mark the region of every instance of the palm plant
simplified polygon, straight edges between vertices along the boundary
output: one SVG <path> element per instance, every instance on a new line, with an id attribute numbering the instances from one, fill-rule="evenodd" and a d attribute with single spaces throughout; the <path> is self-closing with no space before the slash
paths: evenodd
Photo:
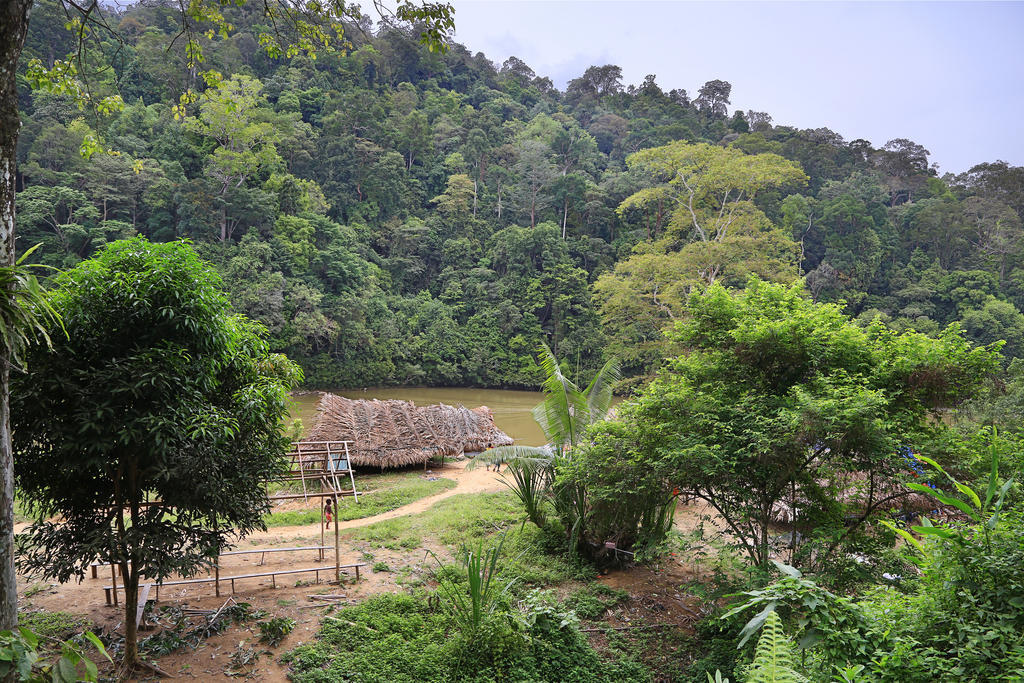
<path id="1" fill-rule="evenodd" d="M 51 303 L 48 295 L 30 269 L 44 266 L 23 263 L 41 245 L 37 244 L 24 253 L 13 266 L 0 267 L 0 292 L 6 292 L 6 296 L 0 296 L 0 344 L 14 367 L 19 368 L 23 365 L 21 351 L 40 337 L 48 347 L 51 341 L 47 331 L 52 323 L 58 325 L 63 329 L 63 322 Z"/>
<path id="2" fill-rule="evenodd" d="M 522 501 L 530 521 L 540 527 L 545 524 L 544 502 L 550 499 L 569 532 L 574 546 L 581 536 L 586 504 L 584 488 L 575 484 L 557 484 L 555 476 L 559 466 L 571 459 L 572 449 L 580 442 L 587 427 L 607 416 L 611 406 L 613 385 L 619 378 L 619 365 L 614 357 L 605 363 L 586 388 L 582 390 L 563 373 L 556 357 L 545 343 L 540 347 L 540 364 L 546 375 L 541 387 L 546 398 L 531 411 L 548 439 L 548 445 L 537 447 L 518 445 L 498 447 L 480 454 L 470 468 L 481 462 L 506 462 L 511 476 L 503 480 Z"/>

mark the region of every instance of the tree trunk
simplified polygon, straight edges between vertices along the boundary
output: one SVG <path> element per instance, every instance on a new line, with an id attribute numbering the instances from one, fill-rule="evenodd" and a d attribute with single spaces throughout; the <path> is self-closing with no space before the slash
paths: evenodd
<path id="1" fill-rule="evenodd" d="M 126 679 L 131 675 L 138 660 L 137 626 L 136 615 L 138 604 L 138 590 L 141 559 L 138 545 L 128 547 L 122 546 L 127 552 L 126 567 L 128 572 L 124 574 L 125 608 L 125 645 L 122 663 L 121 678 Z M 138 486 L 138 462 L 132 459 L 128 467 L 128 490 L 131 523 L 133 528 L 138 528 L 142 494 Z M 124 540 L 123 521 L 119 532 Z M 123 519 L 123 515 L 118 518 Z"/>
<path id="2" fill-rule="evenodd" d="M 122 676 L 126 678 L 131 675 L 138 659 L 137 627 L 136 616 L 138 604 L 138 594 L 139 576 L 137 567 L 130 561 L 127 565 L 128 573 L 124 576 L 125 608 L 125 644 L 122 663 Z"/>
<path id="3" fill-rule="evenodd" d="M 0 267 L 14 264 L 15 238 L 15 209 L 16 149 L 20 126 L 16 82 L 16 70 L 27 32 L 32 0 L 4 0 L 0 5 Z M 6 350 L 0 349 L 0 630 L 14 629 L 17 624 L 17 588 L 14 568 L 13 525 L 13 459 L 9 415 L 9 379 L 10 359 Z"/>
<path id="4" fill-rule="evenodd" d="M 567 217 L 568 205 L 569 199 L 567 194 L 564 203 L 562 234 L 561 236 L 564 241 L 566 239 L 567 227 Z"/>

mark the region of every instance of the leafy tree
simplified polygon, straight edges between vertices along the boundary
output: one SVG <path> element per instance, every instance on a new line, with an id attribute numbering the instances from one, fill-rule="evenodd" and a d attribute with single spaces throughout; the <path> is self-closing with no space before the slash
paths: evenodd
<path id="1" fill-rule="evenodd" d="M 63 186 L 48 187 L 44 186 L 32 186 L 16 196 L 19 213 L 18 224 L 30 239 L 36 239 L 51 247 L 51 251 L 62 254 L 81 257 L 87 254 L 91 245 L 90 229 L 95 228 L 100 214 L 84 192 Z"/>
<path id="2" fill-rule="evenodd" d="M 695 103 L 700 111 L 710 116 L 724 117 L 727 113 L 727 105 L 729 105 L 732 86 L 728 82 L 721 80 L 712 80 L 705 83 L 700 90 Z"/>
<path id="3" fill-rule="evenodd" d="M 622 200 L 617 211 L 621 217 L 635 210 L 654 211 L 659 224 L 667 214 L 666 235 L 654 244 L 637 246 L 636 254 L 617 263 L 613 272 L 602 275 L 595 284 L 596 298 L 601 302 L 603 321 L 610 331 L 615 352 L 638 361 L 642 358 L 624 346 L 650 350 L 646 371 L 664 350 L 659 330 L 678 316 L 691 288 L 718 281 L 737 287 L 752 273 L 766 279 L 790 282 L 797 277 L 797 245 L 768 219 L 753 201 L 758 193 L 780 185 L 802 182 L 806 177 L 798 166 L 774 154 L 747 155 L 737 149 L 677 142 L 641 151 L 626 158 L 631 169 L 646 180 L 647 186 Z"/>
<path id="4" fill-rule="evenodd" d="M 649 209 L 656 206 L 670 213 L 670 232 L 679 238 L 703 243 L 722 242 L 736 232 L 745 231 L 763 232 L 765 227 L 771 229 L 770 223 L 760 226 L 764 214 L 752 204 L 758 193 L 770 188 L 805 182 L 806 176 L 798 166 L 774 154 L 747 155 L 738 150 L 707 145 L 676 142 L 668 145 L 641 151 L 627 158 L 627 163 L 634 172 L 648 179 L 650 186 L 629 196 L 619 206 L 620 215 L 631 208 Z M 698 271 L 700 278 L 708 283 L 714 283 L 724 264 L 712 261 Z"/>
<path id="5" fill-rule="evenodd" d="M 538 141 L 529 140 L 520 144 L 515 170 L 520 179 L 516 194 L 516 200 L 522 211 L 529 216 L 531 229 L 536 226 L 539 213 L 549 205 L 550 197 L 544 192 L 556 178 L 556 170 L 547 157 L 547 146 Z"/>
<path id="6" fill-rule="evenodd" d="M 621 425 L 607 427 L 617 434 L 632 463 L 647 490 L 660 482 L 662 496 L 675 487 L 705 501 L 720 514 L 751 563 L 766 564 L 770 553 L 769 532 L 777 505 L 799 498 L 798 523 L 830 529 L 830 540 L 815 556 L 819 563 L 876 511 L 890 506 L 893 496 L 877 492 L 903 468 L 896 448 L 908 444 L 921 449 L 945 428 L 934 418 L 941 409 L 970 397 L 984 376 L 996 369 L 999 354 L 991 348 L 974 348 L 952 327 L 935 340 L 916 333 L 895 334 L 877 322 L 863 330 L 843 315 L 837 306 L 811 303 L 797 286 L 787 287 L 751 279 L 745 291 L 732 294 L 718 284 L 690 296 L 686 319 L 679 323 L 674 337 L 688 352 L 676 358 L 623 415 Z M 868 486 L 848 504 L 840 502 L 852 476 L 862 477 Z M 612 466 L 597 458 L 581 464 L 583 471 Z M 631 505 L 627 491 L 619 505 Z M 847 515 L 856 521 L 844 527 Z"/>
<path id="7" fill-rule="evenodd" d="M 184 121 L 186 129 L 215 141 L 217 145 L 208 161 L 208 173 L 217 186 L 217 196 L 221 199 L 220 223 L 220 241 L 225 242 L 231 239 L 233 230 L 228 211 L 228 196 L 231 191 L 244 186 L 249 179 L 264 170 L 279 166 L 281 161 L 275 146 L 278 134 L 272 125 L 257 118 L 262 82 L 245 76 L 236 76 L 217 85 L 216 91 L 201 103 L 198 116 L 188 118 Z"/>
<path id="8" fill-rule="evenodd" d="M 85 567 L 97 560 L 118 565 L 124 578 L 126 642 L 122 670 L 129 673 L 137 659 L 135 616 L 141 575 L 157 580 L 211 566 L 223 545 L 262 526 L 269 505 L 261 484 L 276 472 L 287 443 L 281 424 L 287 409 L 287 391 L 301 376 L 288 359 L 270 354 L 260 326 L 231 312 L 218 279 L 184 242 L 154 245 L 138 238 L 111 244 L 96 257 L 59 276 L 52 300 L 68 331 L 66 338 L 49 325 L 53 348 L 34 347 L 28 356 L 30 373 L 15 378 L 12 406 L 16 481 L 35 520 L 19 562 L 61 582 L 84 575 Z"/>
<path id="9" fill-rule="evenodd" d="M 567 84 L 566 94 L 572 98 L 597 97 L 622 91 L 622 68 L 615 65 L 604 65 L 602 66 L 589 66 L 581 77 L 572 80 Z"/>

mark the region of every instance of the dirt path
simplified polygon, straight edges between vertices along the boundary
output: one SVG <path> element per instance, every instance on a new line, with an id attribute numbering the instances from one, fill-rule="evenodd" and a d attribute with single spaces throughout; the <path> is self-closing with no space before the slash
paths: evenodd
<path id="1" fill-rule="evenodd" d="M 471 470 L 466 468 L 472 460 L 464 460 L 445 464 L 445 468 L 429 471 L 432 475 L 454 480 L 457 486 L 440 493 L 417 500 L 393 510 L 364 518 L 338 522 L 338 528 L 343 530 L 361 527 L 385 520 L 422 513 L 438 502 L 455 495 L 501 491 L 506 489 L 500 475 L 481 466 Z M 258 544 L 269 538 L 274 542 L 304 534 L 308 534 L 317 529 L 316 525 L 277 526 L 264 532 L 256 532 L 248 536 L 246 540 Z"/>

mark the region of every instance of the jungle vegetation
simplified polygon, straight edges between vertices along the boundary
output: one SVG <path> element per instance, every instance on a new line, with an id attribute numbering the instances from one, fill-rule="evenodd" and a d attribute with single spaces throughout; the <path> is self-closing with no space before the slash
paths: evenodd
<path id="1" fill-rule="evenodd" d="M 116 314 L 93 297 L 128 281 L 102 275 L 124 269 L 162 286 L 156 265 L 137 274 L 118 255 L 182 251 L 174 267 L 199 274 L 205 294 L 195 302 L 216 320 L 180 332 L 180 354 L 157 336 L 150 351 L 168 366 L 161 387 L 190 361 L 216 368 L 233 347 L 249 351 L 235 378 L 200 372 L 176 415 L 129 416 L 166 426 L 167 438 L 145 464 L 169 481 L 164 461 L 192 454 L 182 432 L 204 433 L 194 414 L 207 404 L 277 437 L 284 387 L 299 374 L 260 362 L 279 352 L 296 361 L 309 387 L 408 384 L 544 388 L 549 398 L 538 411 L 555 448 L 512 462 L 516 493 L 454 499 L 416 519 L 387 520 L 352 535 L 353 542 L 418 548 L 427 532 L 458 551 L 429 578 L 441 588 L 349 607 L 289 657 L 298 680 L 338 680 L 358 668 L 371 680 L 593 679 L 601 673 L 627 678 L 771 680 L 1011 680 L 1024 674 L 1019 476 L 1024 464 L 1024 169 L 998 160 L 941 176 L 925 148 L 908 139 L 848 141 L 826 127 L 799 131 L 757 111 L 730 111 L 731 85 L 710 79 L 694 93 L 658 85 L 655 74 L 628 86 L 616 65 L 592 65 L 562 91 L 515 56 L 498 65 L 460 45 L 431 52 L 411 32 L 352 20 L 346 51 L 275 56 L 261 47 L 265 18 L 249 4 L 222 8 L 232 32 L 200 34 L 207 78 L 188 68 L 172 5 L 146 2 L 112 14 L 121 39 L 88 44 L 81 76 L 95 96 L 124 106 L 81 110 L 71 95 L 38 86 L 39 71 L 76 50 L 77 40 L 55 2 L 35 7 L 19 75 L 18 246 L 29 264 L 56 266 L 54 305 L 66 323 L 44 327 L 58 354 L 38 343 L 28 355 L 50 383 L 25 386 L 59 399 L 61 364 L 74 362 L 83 401 L 101 405 L 116 398 L 90 394 L 106 367 L 124 396 L 142 390 L 104 364 L 117 357 Z M 598 653 L 579 629 L 579 618 L 598 598 L 558 597 L 569 580 L 593 584 L 595 568 L 696 549 L 671 526 L 677 495 L 702 502 L 730 532 L 716 538 L 714 579 L 698 588 L 717 609 L 698 622 L 682 658 L 653 667 L 619 640 Z M 108 414 L 67 416 L 41 402 L 12 407 L 23 434 L 56 433 L 53 442 L 23 442 L 17 477 L 35 513 L 60 512 L 84 528 L 97 526 L 78 498 L 108 496 L 45 478 L 72 428 L 90 429 L 96 443 L 78 466 L 89 470 L 138 460 L 99 437 L 124 424 L 129 444 L 154 437 Z M 36 553 L 25 561 L 63 579 L 94 551 L 38 519 L 33 534 L 59 551 L 56 565 Z M 201 520 L 223 514 L 220 500 L 186 501 L 197 509 L 188 566 L 154 563 L 156 574 L 199 567 L 210 558 Z M 267 391 L 258 416 L 235 404 L 230 386 L 248 384 Z M 605 421 L 612 375 L 633 399 Z M 118 563 L 146 561 L 129 537 L 106 556 Z M 239 526 L 263 525 L 263 500 L 246 499 Z M 167 540 L 163 519 L 142 520 L 136 531 Z M 272 464 L 265 440 L 252 446 L 256 467 Z M 903 505 L 907 490 L 928 497 L 925 510 Z M 243 488 L 257 470 L 226 482 Z"/>
<path id="2" fill-rule="evenodd" d="M 1024 264 L 1021 259 L 1024 170 L 996 160 L 959 175 L 939 175 L 924 148 L 910 140 L 848 141 L 825 127 L 804 131 L 773 122 L 769 112 L 729 111 L 730 83 L 712 78 L 694 92 L 659 85 L 654 75 L 628 86 L 615 65 L 593 65 L 561 91 L 515 56 L 498 65 L 460 45 L 432 53 L 410 32 L 352 25 L 348 51 L 274 59 L 258 43 L 265 19 L 250 6 L 224 8 L 229 37 L 199 35 L 207 69 L 222 76 L 210 85 L 187 68 L 183 45 L 172 44 L 177 8 L 156 3 L 130 7 L 110 18 L 123 40 L 91 41 L 82 74 L 95 98 L 120 96 L 126 106 L 103 115 L 78 107 L 70 96 L 31 88 L 26 68 L 34 58 L 45 68 L 78 45 L 56 3 L 35 6 L 18 79 L 23 126 L 18 147 L 18 249 L 44 244 L 31 258 L 67 269 L 110 241 L 138 233 L 155 242 L 186 238 L 219 270 L 236 310 L 268 326 L 272 350 L 286 353 L 302 366 L 310 386 L 402 384 L 534 387 L 545 377 L 534 355 L 541 341 L 585 378 L 615 354 L 626 377 L 649 377 L 671 350 L 663 332 L 682 313 L 691 288 L 712 282 L 741 287 L 749 274 L 787 284 L 803 278 L 814 301 L 839 302 L 853 318 L 936 335 L 951 322 L 960 322 L 967 339 L 984 344 L 1003 338 L 1008 360 L 1024 352 Z M 185 93 L 199 93 L 194 102 L 179 105 Z"/>

